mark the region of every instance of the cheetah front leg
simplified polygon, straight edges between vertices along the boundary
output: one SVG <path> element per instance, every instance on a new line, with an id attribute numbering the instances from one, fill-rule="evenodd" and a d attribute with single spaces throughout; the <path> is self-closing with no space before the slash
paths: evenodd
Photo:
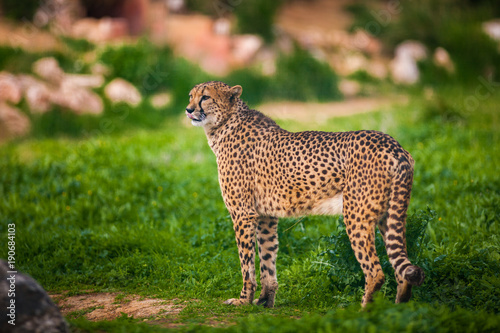
<path id="1" fill-rule="evenodd" d="M 276 261 L 278 249 L 278 236 L 277 232 L 278 218 L 270 217 L 260 217 L 258 221 L 257 232 L 258 247 L 260 263 L 260 278 L 262 290 L 259 298 L 256 302 L 257 305 L 262 305 L 269 308 L 274 306 L 275 295 L 278 289 L 278 285 L 276 271 Z"/>
<path id="2" fill-rule="evenodd" d="M 255 233 L 256 229 L 257 215 L 241 213 L 235 213 L 230 215 L 232 215 L 234 231 L 235 231 L 240 261 L 243 280 L 243 287 L 239 299 L 230 299 L 224 302 L 225 304 L 236 305 L 251 304 L 253 300 L 257 284 L 255 277 Z"/>

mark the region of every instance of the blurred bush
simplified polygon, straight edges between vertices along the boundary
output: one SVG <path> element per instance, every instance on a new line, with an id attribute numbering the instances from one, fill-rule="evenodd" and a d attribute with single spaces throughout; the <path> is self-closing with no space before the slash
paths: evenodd
<path id="1" fill-rule="evenodd" d="M 40 5 L 40 1 L 26 0 L 2 0 L 0 4 L 0 8 L 5 16 L 11 19 L 22 21 L 20 20 L 26 20 L 31 21 L 37 9 Z"/>
<path id="2" fill-rule="evenodd" d="M 0 69 L 6 71 L 13 73 L 32 73 L 32 64 L 39 59 L 45 57 L 54 57 L 65 72 L 74 72 L 75 59 L 68 55 L 58 51 L 51 51 L 31 53 L 20 48 L 7 46 L 0 46 Z"/>
<path id="3" fill-rule="evenodd" d="M 423 63 L 424 73 L 422 77 L 422 82 L 432 84 L 443 82 L 449 82 L 450 78 L 465 83 L 475 80 L 478 76 L 488 76 L 497 81 L 500 77 L 500 55 L 497 44 L 482 31 L 481 23 L 494 18 L 500 14 L 500 2 L 489 0 L 446 0 L 442 1 L 430 0 L 424 0 L 401 3 L 399 9 L 400 13 L 391 13 L 387 14 L 389 10 L 385 3 L 375 8 L 371 2 L 358 2 L 346 7 L 356 18 L 351 30 L 362 28 L 369 30 L 382 40 L 388 52 L 392 53 L 397 45 L 406 40 L 417 40 L 423 42 L 432 52 L 438 47 L 442 47 L 447 50 L 456 66 L 456 73 L 452 75 L 443 75 L 432 63 L 432 59 Z M 372 27 L 374 23 L 378 23 L 377 29 L 366 29 Z"/>
<path id="4" fill-rule="evenodd" d="M 110 77 L 120 77 L 130 82 L 138 88 L 142 94 L 149 95 L 161 89 L 167 88 L 172 85 L 167 79 L 174 67 L 174 63 L 172 51 L 167 47 L 157 47 L 145 39 L 141 39 L 137 44 L 125 44 L 118 46 L 109 45 L 99 54 L 99 61 L 108 66 L 111 70 Z"/>
<path id="5" fill-rule="evenodd" d="M 276 73 L 272 76 L 265 76 L 253 69 L 242 69 L 233 72 L 225 79 L 229 85 L 239 84 L 243 86 L 244 92 L 243 99 L 250 104 L 257 104 L 265 101 L 288 100 L 311 101 L 318 101 L 337 100 L 343 98 L 338 88 L 338 77 L 328 64 L 315 59 L 308 51 L 296 47 L 294 51 L 290 54 L 281 54 L 276 61 Z"/>
<path id="6" fill-rule="evenodd" d="M 273 27 L 275 16 L 283 1 L 277 0 L 272 1 L 266 0 L 247 0 L 241 1 L 241 5 L 235 7 L 235 14 L 237 18 L 238 33 L 258 34 L 267 42 L 272 42 L 274 38 Z"/>
<path id="7" fill-rule="evenodd" d="M 234 15 L 237 21 L 237 32 L 244 34 L 256 34 L 261 36 L 267 42 L 271 42 L 274 38 L 273 28 L 274 20 L 278 10 L 284 2 L 283 0 L 267 1 L 269 0 L 213 0 L 209 1 L 199 0 L 187 0 L 186 3 L 188 10 L 195 11 L 218 18 Z"/>
<path id="8" fill-rule="evenodd" d="M 273 99 L 299 100 L 314 100 L 321 101 L 341 99 L 342 95 L 338 89 L 338 78 L 336 74 L 326 62 L 322 62 L 313 57 L 308 51 L 296 47 L 294 52 L 289 55 L 283 55 L 278 58 L 277 63 L 277 68 L 271 89 Z"/>

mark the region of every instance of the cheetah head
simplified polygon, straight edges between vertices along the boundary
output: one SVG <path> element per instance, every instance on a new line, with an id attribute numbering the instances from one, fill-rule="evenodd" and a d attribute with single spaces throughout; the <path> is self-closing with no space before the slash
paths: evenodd
<path id="1" fill-rule="evenodd" d="M 190 92 L 189 96 L 190 100 L 186 110 L 186 114 L 194 126 L 201 126 L 207 128 L 217 127 L 226 121 L 230 115 L 232 107 L 242 94 L 242 87 L 238 85 L 232 87 L 224 83 L 216 81 L 211 81 L 196 85 Z"/>

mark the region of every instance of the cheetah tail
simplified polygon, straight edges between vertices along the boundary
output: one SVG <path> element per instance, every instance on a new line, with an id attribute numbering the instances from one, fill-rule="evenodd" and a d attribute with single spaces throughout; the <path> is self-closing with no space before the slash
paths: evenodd
<path id="1" fill-rule="evenodd" d="M 424 282 L 425 275 L 423 270 L 419 267 L 411 264 L 407 256 L 406 237 L 406 225 L 407 209 L 409 204 L 413 179 L 413 167 L 412 160 L 407 161 L 401 160 L 397 168 L 397 171 L 393 179 L 389 203 L 387 222 L 387 234 L 385 238 L 387 254 L 397 276 L 404 279 L 412 285 L 419 286 Z"/>

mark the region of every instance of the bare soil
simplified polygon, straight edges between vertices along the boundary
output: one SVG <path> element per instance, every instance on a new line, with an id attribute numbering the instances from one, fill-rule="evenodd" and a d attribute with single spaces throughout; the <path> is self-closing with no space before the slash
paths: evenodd
<path id="1" fill-rule="evenodd" d="M 52 294 L 51 296 L 54 301 L 59 307 L 63 315 L 71 318 L 83 316 L 87 319 L 93 321 L 112 320 L 122 316 L 124 314 L 138 318 L 150 318 L 161 317 L 163 318 L 174 317 L 187 306 L 176 299 L 170 300 L 166 300 L 150 298 L 145 298 L 138 295 L 127 295 L 116 293 L 89 293 L 89 294 L 69 296 L 64 294 Z"/>
<path id="2" fill-rule="evenodd" d="M 318 122 L 324 121 L 330 118 L 337 117 L 346 116 L 391 108 L 395 105 L 408 103 L 408 97 L 402 96 L 384 97 L 358 97 L 336 102 L 321 103 L 301 102 L 275 102 L 262 104 L 257 109 L 272 118 L 285 119 L 290 119 L 305 123 Z"/>

